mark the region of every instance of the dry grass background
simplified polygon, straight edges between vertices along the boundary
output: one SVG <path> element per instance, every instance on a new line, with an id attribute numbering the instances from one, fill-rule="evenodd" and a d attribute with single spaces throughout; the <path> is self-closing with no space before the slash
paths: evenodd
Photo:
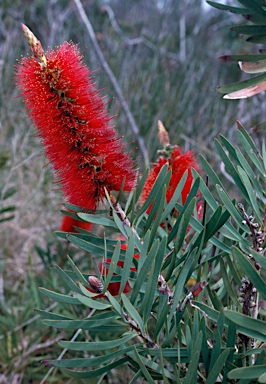
<path id="1" fill-rule="evenodd" d="M 229 140 L 234 138 L 236 117 L 245 124 L 247 120 L 254 125 L 266 119 L 261 113 L 264 101 L 259 95 L 255 100 L 224 102 L 216 92 L 213 86 L 239 80 L 241 75 L 236 66 L 227 67 L 218 62 L 217 56 L 240 48 L 238 39 L 225 27 L 232 24 L 227 15 L 214 11 L 204 11 L 197 0 L 188 0 L 179 5 L 174 1 L 165 2 L 165 7 L 159 8 L 157 1 L 103 1 L 83 0 L 84 7 L 96 33 L 101 48 L 116 78 L 143 137 L 151 160 L 155 158 L 158 143 L 156 137 L 158 119 L 162 120 L 169 132 L 172 140 L 188 149 L 193 149 L 196 155 L 202 153 L 213 165 L 217 161 L 212 138 L 223 132 Z M 65 40 L 72 40 L 79 45 L 86 62 L 92 70 L 101 69 L 93 74 L 99 88 L 105 88 L 102 94 L 106 94 L 106 100 L 116 97 L 109 105 L 110 113 L 116 116 L 114 121 L 120 134 L 130 143 L 135 157 L 139 158 L 140 170 L 144 168 L 140 153 L 136 147 L 136 140 L 107 75 L 102 69 L 102 64 L 97 57 L 84 24 L 81 20 L 74 1 L 54 0 L 16 0 L 11 3 L 7 0 L 2 0 L 0 4 L 0 79 L 1 83 L 0 102 L 0 180 L 3 186 L 2 195 L 11 187 L 16 191 L 10 198 L 0 201 L 1 207 L 16 205 L 13 220 L 0 223 L 0 266 L 2 286 L 1 290 L 2 308 L 1 333 L 13 328 L 34 315 L 30 310 L 39 303 L 42 307 L 40 297 L 32 298 L 33 282 L 29 283 L 29 275 L 34 274 L 34 286 L 44 284 L 48 279 L 50 284 L 56 284 L 35 249 L 36 245 L 46 250 L 49 242 L 56 244 L 52 250 L 55 254 L 58 244 L 51 233 L 59 227 L 61 216 L 60 211 L 63 199 L 42 150 L 41 143 L 23 107 L 14 83 L 14 66 L 21 55 L 27 54 L 29 50 L 21 32 L 20 23 L 24 23 L 30 27 L 43 44 L 44 48 L 61 44 Z M 0 382 L 29 382 L 25 373 L 31 370 L 25 366 L 10 369 L 2 360 Z M 8 312 L 15 321 L 7 324 Z M 183 38 L 181 24 L 187 26 Z M 17 349 L 16 356 L 24 351 Z M 27 356 L 35 356 L 36 351 Z M 7 359 L 12 357 L 12 352 Z"/>

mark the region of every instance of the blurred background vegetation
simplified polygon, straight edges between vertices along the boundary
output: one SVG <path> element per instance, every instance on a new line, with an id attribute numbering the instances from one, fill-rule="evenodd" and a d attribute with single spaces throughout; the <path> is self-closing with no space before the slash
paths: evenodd
<path id="1" fill-rule="evenodd" d="M 0 382 L 30 382 L 28 378 L 34 378 L 32 382 L 38 382 L 48 369 L 39 365 L 39 353 L 44 347 L 47 329 L 40 332 L 40 325 L 33 321 L 29 327 L 21 325 L 34 316 L 33 309 L 42 305 L 37 289 L 39 285 L 56 286 L 55 278 L 46 267 L 53 262 L 61 263 L 66 251 L 60 242 L 54 239 L 52 232 L 59 227 L 62 216 L 60 212 L 63 199 L 42 151 L 40 140 L 24 109 L 14 82 L 14 73 L 16 62 L 21 56 L 28 54 L 29 49 L 21 30 L 21 22 L 28 26 L 42 43 L 45 50 L 60 44 L 65 40 L 78 43 L 98 87 L 109 102 L 108 107 L 119 134 L 124 136 L 138 162 L 140 170 L 144 170 L 143 157 L 137 146 L 137 141 L 108 76 L 102 67 L 74 1 L 69 0 L 13 0 L 1 0 L 0 5 L 0 74 L 1 82 L 0 105 L 0 171 L 1 194 L 0 207 L 3 211 L 1 218 L 10 218 L 9 207 L 16 206 L 11 219 L 0 222 L 1 251 L 0 256 L 0 333 L 6 336 L 0 352 Z M 215 86 L 238 81 L 244 77 L 237 65 L 220 63 L 218 57 L 227 53 L 252 53 L 252 47 L 239 39 L 236 33 L 230 31 L 230 26 L 239 21 L 234 15 L 218 11 L 198 0 L 138 0 L 125 1 L 121 0 L 83 0 L 82 3 L 93 27 L 103 53 L 117 80 L 146 145 L 150 160 L 154 162 L 159 144 L 157 138 L 157 121 L 161 120 L 169 132 L 171 141 L 206 157 L 214 168 L 220 167 L 213 140 L 221 132 L 234 143 L 237 118 L 247 129 L 266 120 L 265 99 L 260 95 L 253 99 L 234 101 L 226 101 L 214 90 Z M 47 349 L 43 353 L 60 353 L 60 349 Z M 18 332 L 7 333 L 18 326 Z M 253 139 L 261 139 L 258 131 Z M 16 347 L 10 348 L 10 339 Z"/>

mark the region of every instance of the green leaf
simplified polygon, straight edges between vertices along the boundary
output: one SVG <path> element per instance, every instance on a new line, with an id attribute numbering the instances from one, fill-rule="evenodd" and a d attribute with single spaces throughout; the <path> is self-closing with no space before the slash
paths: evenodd
<path id="1" fill-rule="evenodd" d="M 250 202 L 252 210 L 254 211 L 257 221 L 262 225 L 261 216 L 256 198 L 256 196 L 255 192 L 252 187 L 251 183 L 246 173 L 242 168 L 238 166 L 237 168 L 240 176 L 247 192 L 249 197 L 249 201 L 247 202 Z"/>
<path id="2" fill-rule="evenodd" d="M 127 312 L 130 316 L 136 323 L 140 329 L 141 333 L 145 335 L 145 331 L 143 322 L 139 314 L 135 308 L 130 302 L 126 296 L 126 295 L 122 293 L 121 297 L 124 304 L 125 308 Z"/>
<path id="3" fill-rule="evenodd" d="M 58 360 L 45 360 L 41 362 L 47 366 L 51 366 L 63 368 L 86 368 L 100 365 L 108 362 L 115 359 L 120 356 L 125 354 L 133 350 L 134 346 L 133 345 L 128 347 L 109 354 L 97 357 L 89 358 L 66 359 Z"/>
<path id="4" fill-rule="evenodd" d="M 130 236 L 127 247 L 125 257 L 125 262 L 124 262 L 122 275 L 121 282 L 119 290 L 119 294 L 121 294 L 123 291 L 129 278 L 130 270 L 131 264 L 132 266 L 132 261 L 134 254 L 135 236 Z"/>
<path id="5" fill-rule="evenodd" d="M 246 328 L 264 333 L 266 337 L 266 325 L 265 321 L 262 321 L 243 314 L 241 313 L 237 313 L 233 311 L 227 310 L 225 310 L 224 313 L 225 316 L 234 323 L 243 327 Z"/>
<path id="6" fill-rule="evenodd" d="M 87 281 L 83 275 L 76 266 L 70 257 L 70 256 L 67 255 L 68 260 L 79 282 L 80 282 L 87 285 Z"/>
<path id="7" fill-rule="evenodd" d="M 78 213 L 77 216 L 86 222 L 89 222 L 94 224 L 101 225 L 108 228 L 117 228 L 114 222 L 114 221 L 104 217 L 93 214 L 83 213 Z"/>
<path id="8" fill-rule="evenodd" d="M 181 193 L 185 184 L 187 178 L 188 172 L 187 170 L 186 170 L 183 175 L 177 186 L 173 195 L 170 201 L 167 205 L 161 219 L 163 221 L 170 215 L 172 211 L 175 207 L 177 201 L 180 199 Z"/>
<path id="9" fill-rule="evenodd" d="M 218 58 L 221 60 L 227 62 L 233 62 L 238 63 L 239 61 L 244 62 L 254 62 L 266 59 L 266 54 L 240 54 L 236 55 L 225 55 Z"/>
<path id="10" fill-rule="evenodd" d="M 147 199 L 135 217 L 135 221 L 140 220 L 142 216 L 153 202 L 155 199 L 158 193 L 160 193 L 162 187 L 165 183 L 166 176 L 168 172 L 168 164 L 165 164 L 161 169 L 159 174 L 158 175 L 149 195 Z M 136 224 L 136 227 L 138 227 L 138 224 Z"/>
<path id="11" fill-rule="evenodd" d="M 107 292 L 108 299 L 114 310 L 121 316 L 124 321 L 125 321 L 125 318 L 124 313 L 122 308 L 118 302 L 110 293 L 111 292 Z"/>
<path id="12" fill-rule="evenodd" d="M 221 186 L 217 185 L 216 184 L 216 188 L 219 196 L 225 207 L 230 214 L 234 219 L 238 225 L 242 230 L 246 232 L 247 228 L 244 224 L 242 224 L 243 219 L 239 212 L 235 206 L 230 199 L 228 195 L 224 189 Z"/>
<path id="13" fill-rule="evenodd" d="M 195 261 L 195 257 L 197 253 L 197 248 L 195 248 L 188 256 L 181 270 L 180 270 L 178 278 L 177 283 L 174 290 L 173 302 L 171 310 L 168 317 L 168 324 L 170 324 L 170 322 L 173 316 L 176 311 L 177 306 L 182 294 L 184 285 L 189 277 L 188 275 L 191 270 L 191 267 Z"/>
<path id="14" fill-rule="evenodd" d="M 229 276 L 230 276 L 226 269 L 225 264 L 222 258 L 220 258 L 220 265 L 223 282 L 228 296 L 230 297 L 233 303 L 238 310 L 241 310 L 241 306 L 238 299 L 235 294 L 233 287 L 232 288 L 233 284 L 232 281 L 229 280 Z"/>
<path id="15" fill-rule="evenodd" d="M 228 378 L 231 379 L 256 379 L 260 376 L 264 374 L 265 374 L 265 365 L 261 365 L 259 366 L 255 366 L 238 368 L 231 370 L 228 374 Z"/>
<path id="16" fill-rule="evenodd" d="M 99 319 L 97 315 L 96 317 L 95 315 L 96 319 L 92 318 L 80 320 L 72 320 L 74 319 L 68 320 L 49 320 L 47 319 L 43 320 L 43 323 L 49 326 L 52 326 L 56 328 L 63 329 L 79 329 L 90 330 L 90 329 L 94 330 L 95 328 L 102 327 L 102 325 L 105 325 L 117 319 L 118 317 L 117 315 L 113 315 L 110 317 Z"/>
<path id="17" fill-rule="evenodd" d="M 193 355 L 189 365 L 188 368 L 184 382 L 184 384 L 188 384 L 195 383 L 197 379 L 197 372 L 200 355 L 200 352 L 198 352 Z"/>
<path id="18" fill-rule="evenodd" d="M 152 264 L 152 268 L 150 272 L 146 290 L 144 297 L 141 304 L 140 310 L 143 311 L 143 320 L 146 327 L 149 317 L 150 317 L 153 304 L 155 296 L 155 292 L 158 284 L 158 278 L 159 276 L 162 263 L 165 253 L 167 242 L 167 236 L 165 236 L 162 240 L 159 247 Z"/>
<path id="19" fill-rule="evenodd" d="M 254 164 L 262 177 L 263 180 L 265 180 L 265 170 L 262 163 L 261 159 L 259 159 L 258 154 L 258 150 L 255 145 L 253 141 L 246 131 L 242 129 L 239 128 L 237 132 L 238 135 L 241 142 L 245 149 L 247 155 Z"/>
<path id="20" fill-rule="evenodd" d="M 115 348 L 123 344 L 124 344 L 133 338 L 137 336 L 137 334 L 132 332 L 131 334 L 116 340 L 108 341 L 108 340 L 96 342 L 83 342 L 61 341 L 60 340 L 59 345 L 66 349 L 80 351 L 104 351 L 110 349 Z"/>
<path id="21" fill-rule="evenodd" d="M 103 292 L 105 292 L 111 280 L 115 270 L 117 264 L 119 259 L 121 246 L 121 243 L 118 241 L 115 247 L 113 254 L 111 258 L 111 261 L 108 267 L 108 273 L 105 280 L 104 285 Z"/>
<path id="22" fill-rule="evenodd" d="M 156 327 L 153 334 L 155 339 L 157 337 L 163 326 L 167 317 L 170 307 L 168 303 L 168 296 L 166 295 L 160 294 L 159 299 L 159 304 L 158 315 L 156 325 Z"/>
<path id="23" fill-rule="evenodd" d="M 99 310 L 104 310 L 111 307 L 111 305 L 109 304 L 105 304 L 100 302 L 96 300 L 94 300 L 80 294 L 75 294 L 76 299 L 83 304 L 88 307 L 91 308 Z"/>
<path id="24" fill-rule="evenodd" d="M 194 301 L 191 301 L 191 305 L 196 308 L 200 310 L 203 314 L 212 320 L 217 323 L 219 315 L 219 312 L 210 307 L 203 303 Z M 260 331 L 249 329 L 249 328 L 238 325 L 237 328 L 237 332 L 239 332 L 248 336 L 252 338 L 262 340 L 262 341 L 266 341 L 266 336 L 265 334 L 260 332 Z M 228 323 L 229 324 L 227 319 L 225 319 L 225 326 L 228 327 Z"/>
<path id="25" fill-rule="evenodd" d="M 209 1 L 206 2 L 215 8 L 220 9 L 218 10 L 223 10 L 231 12 L 236 14 L 240 14 L 245 15 L 250 13 L 250 10 L 245 8 L 240 8 L 227 5 L 218 3 L 211 1 L 207 0 Z"/>
<path id="26" fill-rule="evenodd" d="M 137 278 L 132 291 L 130 300 L 133 305 L 135 301 L 136 300 L 140 290 L 148 274 L 151 267 L 153 261 L 158 251 L 159 245 L 160 243 L 158 238 L 154 243 L 145 260 L 142 266 L 138 271 L 138 273 Z"/>
<path id="27" fill-rule="evenodd" d="M 39 289 L 41 293 L 49 298 L 58 302 L 60 302 L 68 304 L 74 304 L 79 305 L 81 304 L 79 300 L 78 300 L 74 297 L 58 293 L 54 292 L 44 288 L 40 287 Z"/>
<path id="28" fill-rule="evenodd" d="M 238 91 L 250 87 L 257 85 L 266 80 L 266 74 L 264 73 L 255 77 L 242 81 L 234 83 L 227 85 L 216 87 L 216 90 L 220 93 L 226 94 Z"/>
<path id="29" fill-rule="evenodd" d="M 185 210 L 182 215 L 182 217 L 180 213 L 181 218 L 180 225 L 181 226 L 179 226 L 175 242 L 175 252 L 178 253 L 182 246 L 187 232 L 187 228 L 191 217 L 193 213 L 194 208 L 196 203 L 196 198 L 193 198 L 190 202 Z"/>
<path id="30" fill-rule="evenodd" d="M 238 261 L 243 270 L 254 285 L 260 293 L 263 299 L 265 300 L 266 298 L 266 285 L 264 281 L 258 273 L 254 266 L 252 265 L 250 261 L 238 248 L 234 247 L 233 246 L 232 251 L 233 255 Z"/>
<path id="31" fill-rule="evenodd" d="M 138 363 L 143 375 L 150 384 L 155 384 L 154 380 L 153 380 L 144 364 L 143 364 L 142 360 L 137 351 L 136 347 L 134 347 L 134 351 L 137 363 Z"/>
<path id="32" fill-rule="evenodd" d="M 112 252 L 105 250 L 104 246 L 101 247 L 97 246 L 93 243 L 92 243 L 80 238 L 76 235 L 69 235 L 68 238 L 69 241 L 73 244 L 82 249 L 86 251 L 97 255 L 102 257 L 105 256 L 111 258 L 112 254 Z"/>
<path id="33" fill-rule="evenodd" d="M 221 158 L 221 159 L 225 165 L 226 169 L 233 179 L 243 196 L 247 199 L 248 199 L 248 195 L 245 187 L 238 173 L 237 172 L 233 163 L 219 142 L 215 138 L 215 145 L 219 154 Z"/>
<path id="34" fill-rule="evenodd" d="M 230 349 L 227 348 L 219 355 L 214 364 L 209 374 L 207 379 L 206 384 L 215 384 L 219 374 L 220 374 L 222 370 L 228 356 L 230 352 Z"/>
<path id="35" fill-rule="evenodd" d="M 65 282 L 68 286 L 73 292 L 77 292 L 80 293 L 80 290 L 74 281 L 67 275 L 65 271 L 63 271 L 60 267 L 56 265 L 55 268 L 57 272 L 58 273 L 59 273 Z"/>
<path id="36" fill-rule="evenodd" d="M 110 372 L 113 369 L 129 361 L 130 359 L 129 357 L 125 357 L 118 360 L 116 360 L 116 361 L 101 368 L 95 370 L 85 371 L 74 371 L 66 369 L 62 369 L 62 371 L 66 373 L 69 376 L 74 378 L 83 379 L 94 378 L 100 375 L 104 375 L 106 372 Z"/>

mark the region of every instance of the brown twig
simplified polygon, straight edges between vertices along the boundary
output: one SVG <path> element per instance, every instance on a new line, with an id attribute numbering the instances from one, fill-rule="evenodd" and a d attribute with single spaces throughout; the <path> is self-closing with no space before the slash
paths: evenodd
<path id="1" fill-rule="evenodd" d="M 122 223 L 124 227 L 126 227 L 130 228 L 139 241 L 142 243 L 142 241 L 134 227 L 132 227 L 130 222 L 122 208 L 120 204 L 117 202 L 115 197 L 111 194 L 110 195 L 110 199 L 114 209 L 117 214 L 121 220 Z M 158 278 L 158 282 L 159 290 L 163 295 L 168 295 L 168 304 L 171 304 L 173 296 L 174 295 L 163 276 L 163 275 L 160 274 Z"/>

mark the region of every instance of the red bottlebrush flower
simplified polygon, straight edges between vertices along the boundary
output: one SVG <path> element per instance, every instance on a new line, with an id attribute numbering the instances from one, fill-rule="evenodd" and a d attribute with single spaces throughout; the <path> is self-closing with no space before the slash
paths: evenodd
<path id="1" fill-rule="evenodd" d="M 24 30 L 34 55 L 21 60 L 17 68 L 16 79 L 30 117 L 34 123 L 41 137 L 48 158 L 51 162 L 61 184 L 65 196 L 70 203 L 94 210 L 99 202 L 105 198 L 105 191 L 119 190 L 125 178 L 124 190 L 129 191 L 135 186 L 135 172 L 132 160 L 124 150 L 123 145 L 114 128 L 110 126 L 110 121 L 105 104 L 94 86 L 89 69 L 85 65 L 76 45 L 65 42 L 59 47 L 54 50 L 50 49 L 45 56 L 37 39 L 33 39 L 29 30 L 24 25 Z"/>
<path id="2" fill-rule="evenodd" d="M 92 223 L 81 221 L 68 216 L 66 216 L 64 215 L 61 222 L 60 228 L 59 230 L 63 232 L 67 232 L 78 233 L 78 232 L 75 227 L 77 227 L 85 230 L 90 231 L 92 227 Z"/>
<path id="3" fill-rule="evenodd" d="M 184 204 L 189 193 L 191 188 L 193 179 L 192 175 L 191 168 L 198 170 L 199 168 L 193 155 L 191 151 L 186 152 L 182 153 L 180 148 L 176 144 L 172 150 L 169 158 L 161 157 L 158 160 L 153 166 L 146 180 L 141 196 L 141 203 L 143 204 L 146 200 L 149 194 L 160 171 L 164 164 L 168 163 L 168 169 L 172 169 L 172 174 L 166 193 L 166 198 L 168 203 L 173 195 L 178 184 L 187 169 L 188 173 L 186 181 L 182 191 L 182 203 Z"/>

